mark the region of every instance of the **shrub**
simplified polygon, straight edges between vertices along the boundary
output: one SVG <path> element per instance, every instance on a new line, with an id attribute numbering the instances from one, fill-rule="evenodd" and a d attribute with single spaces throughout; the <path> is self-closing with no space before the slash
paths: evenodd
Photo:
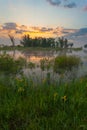
<path id="1" fill-rule="evenodd" d="M 71 71 L 74 67 L 78 67 L 80 63 L 80 58 L 79 58 L 75 56 L 59 56 L 55 58 L 54 63 L 54 67 L 53 65 L 54 72 L 57 72 L 69 70 Z"/>
<path id="2" fill-rule="evenodd" d="M 29 68 L 31 69 L 35 68 L 35 63 L 31 62 L 29 62 L 28 65 Z"/>
<path id="3" fill-rule="evenodd" d="M 12 74 L 10 73 L 14 74 L 13 73 L 15 74 L 21 71 L 26 62 L 26 60 L 22 58 L 16 59 L 16 60 L 12 57 L 8 55 L 4 54 L 6 55 L 0 55 L 0 72 L 5 72 L 3 73 Z"/>
<path id="4" fill-rule="evenodd" d="M 45 69 L 49 70 L 51 68 L 52 64 L 50 59 L 48 58 L 44 58 L 40 60 L 40 67 L 42 71 L 47 70 Z"/>

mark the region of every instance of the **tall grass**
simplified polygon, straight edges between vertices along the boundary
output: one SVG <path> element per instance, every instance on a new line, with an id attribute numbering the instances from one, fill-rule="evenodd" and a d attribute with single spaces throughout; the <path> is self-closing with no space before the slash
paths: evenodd
<path id="1" fill-rule="evenodd" d="M 47 59 L 42 60 L 41 63 L 41 68 L 43 72 L 46 68 L 47 73 L 47 77 L 40 82 L 37 81 L 37 84 L 30 76 L 28 77 L 24 76 L 23 73 L 19 75 L 15 75 L 11 76 L 12 75 L 6 75 L 11 73 L 13 74 L 21 69 L 20 67 L 26 66 L 25 62 L 26 63 L 24 59 L 15 60 L 7 55 L 1 55 L 0 58 L 0 71 L 6 71 L 5 76 L 4 74 L 0 73 L 0 130 L 86 130 L 87 128 L 87 77 L 82 78 L 77 80 L 74 80 L 74 82 L 68 82 L 62 83 L 62 77 L 61 80 L 61 85 L 57 82 L 51 82 L 50 74 L 48 70 L 54 66 L 55 64 L 57 69 L 67 69 L 68 65 L 69 66 L 71 70 L 73 66 L 78 66 L 79 59 L 75 59 L 70 57 L 70 59 L 69 59 L 62 57 L 63 61 L 59 57 L 54 60 L 54 63 L 50 64 L 52 63 Z M 32 69 L 36 66 L 30 62 L 28 65 L 29 68 Z M 68 64 L 64 61 L 69 61 Z M 14 70 L 17 69 L 16 71 Z"/>
<path id="2" fill-rule="evenodd" d="M 0 81 L 0 130 L 86 130 L 87 128 L 87 78 L 82 78 L 74 82 L 62 84 L 61 85 L 55 84 L 56 83 L 49 85 L 46 81 L 45 84 L 42 80 L 42 83 L 37 85 L 30 79 L 23 76 L 20 78 L 11 78 L 5 77 L 5 81 L 1 83 L 1 78 Z M 7 80 L 8 80 L 7 84 L 3 83 Z"/>
<path id="3" fill-rule="evenodd" d="M 78 68 L 81 62 L 80 58 L 75 56 L 68 56 L 64 55 L 66 56 L 63 55 L 62 56 L 58 56 L 55 58 L 54 65 L 53 70 L 54 68 L 54 72 L 61 72 L 62 71 L 63 72 L 67 70 L 71 71 L 72 69 L 77 67 Z"/>
<path id="4" fill-rule="evenodd" d="M 25 65 L 26 67 L 26 60 L 25 59 L 21 57 L 17 59 L 15 59 L 9 55 L 7 54 L 4 54 L 0 55 L 0 73 L 3 72 L 8 74 L 12 73 L 13 74 L 19 73 L 23 68 Z"/>

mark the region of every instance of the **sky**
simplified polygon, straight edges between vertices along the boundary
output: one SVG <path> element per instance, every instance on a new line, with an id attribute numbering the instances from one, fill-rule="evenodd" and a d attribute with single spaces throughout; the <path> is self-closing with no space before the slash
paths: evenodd
<path id="1" fill-rule="evenodd" d="M 28 34 L 32 37 L 38 37 L 36 36 L 45 37 L 53 37 L 65 35 L 69 33 L 76 33 L 79 29 L 83 28 L 87 28 L 87 0 L 0 0 L 0 37 L 7 37 L 9 33 L 15 36 L 16 37 L 20 37 L 25 34 Z"/>

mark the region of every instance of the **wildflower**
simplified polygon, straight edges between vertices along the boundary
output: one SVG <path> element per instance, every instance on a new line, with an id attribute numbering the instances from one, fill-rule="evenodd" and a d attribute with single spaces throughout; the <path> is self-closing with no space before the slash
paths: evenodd
<path id="1" fill-rule="evenodd" d="M 63 96 L 62 99 L 65 103 L 67 99 L 67 96 Z"/>
<path id="2" fill-rule="evenodd" d="M 56 93 L 58 92 L 54 93 L 54 101 L 57 99 L 58 93 Z"/>
<path id="3" fill-rule="evenodd" d="M 18 92 L 24 92 L 24 88 L 23 87 L 19 87 Z"/>

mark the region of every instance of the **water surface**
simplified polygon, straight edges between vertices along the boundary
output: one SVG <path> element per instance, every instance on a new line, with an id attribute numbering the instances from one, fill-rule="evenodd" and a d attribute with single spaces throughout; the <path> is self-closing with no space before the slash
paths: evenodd
<path id="1" fill-rule="evenodd" d="M 77 73 L 77 77 L 80 76 L 82 76 L 87 75 L 87 52 L 82 50 L 78 51 L 73 51 L 75 50 L 71 51 L 73 50 L 63 51 L 52 51 L 54 50 L 47 51 L 45 50 L 41 51 L 43 50 L 39 51 L 41 50 L 29 51 L 20 51 L 16 50 L 14 51 L 0 51 L 0 55 L 1 54 L 5 53 L 10 55 L 14 57 L 14 58 L 18 58 L 21 57 L 26 58 L 28 62 L 32 62 L 38 65 L 39 64 L 41 59 L 45 58 L 49 58 L 49 59 L 57 57 L 55 56 L 64 55 L 74 55 L 81 58 L 82 66 L 79 67 L 78 72 L 75 73 Z M 40 72 L 40 68 L 37 68 L 33 71 L 36 73 L 39 75 L 38 71 L 39 72 Z M 25 72 L 27 72 L 30 70 L 25 70 Z"/>

